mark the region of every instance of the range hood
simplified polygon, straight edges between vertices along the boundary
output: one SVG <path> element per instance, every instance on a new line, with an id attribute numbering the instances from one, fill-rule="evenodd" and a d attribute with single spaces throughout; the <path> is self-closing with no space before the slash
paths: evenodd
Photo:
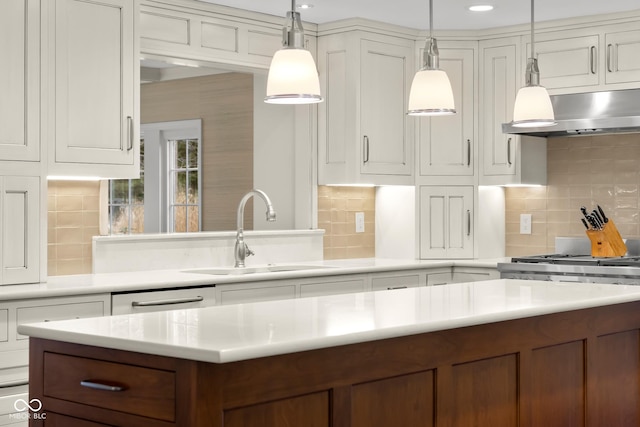
<path id="1" fill-rule="evenodd" d="M 534 128 L 522 128 L 514 127 L 509 123 L 502 124 L 503 133 L 547 137 L 576 136 L 585 136 L 599 134 L 625 133 L 640 132 L 640 89 L 632 89 L 628 90 L 609 91 L 559 95 L 550 96 L 557 124 L 555 126 Z"/>

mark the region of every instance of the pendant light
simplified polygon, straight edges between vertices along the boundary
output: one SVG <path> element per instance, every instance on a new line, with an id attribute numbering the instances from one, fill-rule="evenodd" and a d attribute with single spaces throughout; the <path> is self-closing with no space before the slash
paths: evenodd
<path id="1" fill-rule="evenodd" d="M 283 30 L 283 48 L 277 51 L 273 57 L 269 69 L 265 102 L 277 104 L 302 104 L 317 103 L 323 100 L 320 93 L 319 77 L 314 60 L 310 52 L 304 48 L 304 33 L 299 12 L 295 11 L 295 0 L 291 1 L 291 11 L 287 13 L 287 22 Z"/>
<path id="2" fill-rule="evenodd" d="M 408 109 L 408 115 L 421 116 L 448 115 L 456 113 L 452 88 L 447 73 L 439 69 L 439 55 L 436 39 L 432 36 L 433 30 L 433 0 L 429 0 L 429 36 L 426 40 L 424 52 L 424 60 L 422 68 L 415 75 L 412 84 L 409 96 Z"/>
<path id="3" fill-rule="evenodd" d="M 513 116 L 512 126 L 517 127 L 544 127 L 556 125 L 553 108 L 547 89 L 540 85 L 540 80 L 538 64 L 535 55 L 534 26 L 534 0 L 531 0 L 531 56 L 527 62 L 525 79 L 526 85 L 519 90 L 516 97 Z"/>

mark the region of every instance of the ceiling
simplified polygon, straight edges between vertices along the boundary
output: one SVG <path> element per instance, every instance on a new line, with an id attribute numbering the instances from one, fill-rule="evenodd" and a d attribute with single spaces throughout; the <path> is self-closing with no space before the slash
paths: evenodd
<path id="1" fill-rule="evenodd" d="M 416 29 L 428 29 L 428 0 L 297 0 L 297 4 L 306 3 L 314 4 L 312 8 L 301 10 L 302 20 L 314 23 L 324 23 L 343 19 L 359 17 L 403 26 Z M 506 26 L 530 22 L 530 11 L 531 3 L 527 0 L 433 0 L 434 29 L 467 30 Z M 537 0 L 535 4 L 535 22 L 581 16 L 594 15 L 640 9 L 639 0 Z M 205 2 L 219 4 L 283 17 L 291 7 L 291 0 L 199 0 Z M 490 4 L 494 6 L 494 11 L 480 13 L 467 11 L 467 7 L 476 4 Z"/>

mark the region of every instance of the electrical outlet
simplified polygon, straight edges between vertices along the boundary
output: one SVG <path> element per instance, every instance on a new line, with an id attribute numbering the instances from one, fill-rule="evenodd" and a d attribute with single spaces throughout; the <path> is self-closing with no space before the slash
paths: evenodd
<path id="1" fill-rule="evenodd" d="M 355 215 L 355 232 L 358 233 L 363 233 L 365 230 L 365 223 L 364 212 L 356 212 Z"/>
<path id="2" fill-rule="evenodd" d="M 532 215 L 530 214 L 521 214 L 520 217 L 520 234 L 532 234 Z"/>

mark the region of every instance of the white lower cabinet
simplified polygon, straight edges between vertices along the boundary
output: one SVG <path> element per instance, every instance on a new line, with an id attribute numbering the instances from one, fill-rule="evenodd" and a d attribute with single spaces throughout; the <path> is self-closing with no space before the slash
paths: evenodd
<path id="1" fill-rule="evenodd" d="M 473 226 L 474 186 L 421 186 L 418 194 L 419 218 L 420 258 L 473 258 L 473 243 L 474 237 Z"/>
<path id="2" fill-rule="evenodd" d="M 362 292 L 367 291 L 367 280 L 366 276 L 355 275 L 347 278 L 336 280 L 335 278 L 331 279 L 326 278 L 319 280 L 317 278 L 312 281 L 300 283 L 299 297 L 310 297 L 340 294 Z"/>
<path id="3" fill-rule="evenodd" d="M 14 415 L 13 404 L 16 399 L 27 393 L 29 352 L 29 342 L 28 337 L 18 334 L 17 328 L 20 324 L 105 316 L 111 314 L 111 301 L 110 294 L 93 294 L 72 296 L 4 301 L 0 301 L 0 425 L 11 424 L 15 421 L 24 421 Z"/>
<path id="4" fill-rule="evenodd" d="M 0 222 L 1 226 L 0 259 L 1 270 L 0 277 L 0 285 L 5 285 L 29 283 L 36 283 L 40 281 L 40 177 L 12 176 L 0 176 Z"/>
<path id="5" fill-rule="evenodd" d="M 289 280 L 276 281 L 251 282 L 220 285 L 216 286 L 217 292 L 216 300 L 222 305 L 254 302 L 263 301 L 280 300 L 296 298 L 296 283 Z"/>
<path id="6" fill-rule="evenodd" d="M 397 272 L 393 273 L 381 273 L 371 276 L 371 291 L 400 289 L 413 287 L 426 286 L 426 274 L 422 272 Z"/>
<path id="7" fill-rule="evenodd" d="M 488 280 L 499 279 L 500 275 L 497 269 L 485 268 L 461 267 L 454 267 L 452 274 L 452 278 L 451 283 L 456 283 L 471 282 Z"/>

